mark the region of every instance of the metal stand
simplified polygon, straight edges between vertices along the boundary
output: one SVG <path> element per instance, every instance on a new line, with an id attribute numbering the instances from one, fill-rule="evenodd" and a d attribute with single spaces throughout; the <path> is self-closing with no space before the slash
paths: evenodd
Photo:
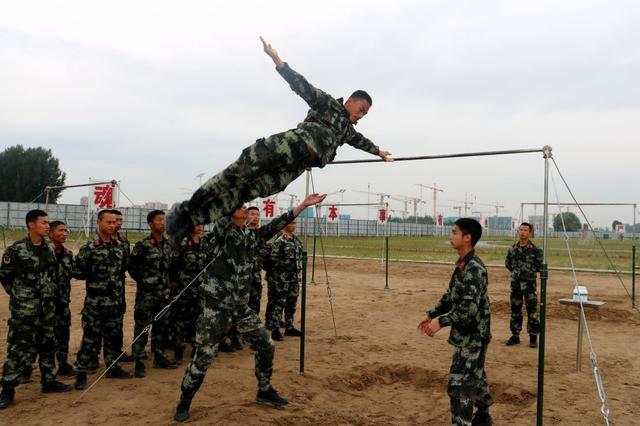
<path id="1" fill-rule="evenodd" d="M 302 257 L 302 272 L 301 295 L 301 325 L 300 348 L 300 359 L 299 372 L 302 373 L 304 372 L 305 351 L 305 339 L 306 317 L 306 284 L 307 262 L 307 252 L 303 250 Z"/>
<path id="2" fill-rule="evenodd" d="M 577 333 L 577 340 L 576 363 L 576 371 L 580 372 L 582 365 L 582 345 L 584 324 L 584 320 L 582 315 L 580 311 L 581 302 L 576 300 L 567 298 L 559 299 L 560 304 L 572 306 L 576 306 L 579 311 L 579 315 Z M 598 309 L 598 308 L 606 303 L 602 301 L 583 301 L 582 306 L 586 308 Z"/>

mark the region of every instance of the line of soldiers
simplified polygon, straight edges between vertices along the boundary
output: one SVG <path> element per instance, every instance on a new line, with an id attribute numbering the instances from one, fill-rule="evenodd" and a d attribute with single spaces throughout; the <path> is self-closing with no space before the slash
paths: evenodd
<path id="1" fill-rule="evenodd" d="M 197 225 L 178 247 L 172 248 L 164 233 L 165 213 L 159 210 L 151 211 L 147 218 L 150 234 L 130 248 L 130 243 L 120 231 L 124 219 L 119 210 L 101 210 L 97 217 L 97 236 L 83 244 L 76 255 L 64 246 L 69 231 L 62 221 L 49 222 L 47 212 L 32 209 L 25 217 L 29 235 L 6 248 L 0 267 L 0 281 L 10 297 L 10 312 L 7 353 L 1 381 L 0 408 L 5 408 L 13 402 L 16 386 L 30 381 L 32 366 L 38 357 L 43 393 L 71 391 L 72 387 L 56 380 L 57 376 L 76 377 L 74 387 L 79 390 L 87 387 L 87 374 L 99 368 L 98 357 L 102 349 L 108 378 L 127 379 L 133 375 L 123 369 L 118 363 L 135 361 L 134 377 L 145 377 L 146 344 L 150 333 L 154 368 L 175 369 L 182 362 L 187 343 L 192 346 L 192 359 L 196 351 L 196 327 L 205 306 L 201 288 L 208 276 L 206 267 L 220 257 L 220 242 L 214 233 L 203 233 L 203 225 Z M 245 248 L 251 267 L 249 284 L 250 294 L 245 303 L 258 318 L 262 288 L 261 269 L 272 264 L 268 273 L 269 292 L 268 329 L 282 340 L 278 327 L 285 327 L 285 334 L 297 336 L 300 332 L 293 327 L 294 301 L 281 296 L 290 290 L 297 297 L 301 267 L 301 246 L 295 234 L 295 221 L 285 227 L 272 246 L 265 238 L 257 240 L 257 251 Z M 68 361 L 71 314 L 69 306 L 72 278 L 85 281 L 86 293 L 82 313 L 83 336 L 76 358 L 77 371 Z M 131 356 L 123 350 L 123 321 L 126 310 L 125 279 L 126 271 L 136 283 L 134 314 L 134 341 Z M 250 208 L 249 229 L 259 232 L 259 209 Z M 238 339 L 242 325 L 226 334 L 233 339 Z M 296 243 L 296 250 L 283 249 L 282 241 Z M 291 217 L 273 224 L 276 233 Z M 164 355 L 164 350 L 174 350 L 174 359 L 170 360 Z M 278 257 L 271 260 L 273 246 Z M 169 312 L 166 307 L 175 299 Z M 279 282 L 277 277 L 286 277 L 285 281 Z"/>

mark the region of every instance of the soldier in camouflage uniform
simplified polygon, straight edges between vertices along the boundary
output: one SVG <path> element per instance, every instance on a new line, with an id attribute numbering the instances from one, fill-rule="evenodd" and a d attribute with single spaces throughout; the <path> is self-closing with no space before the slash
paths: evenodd
<path id="1" fill-rule="evenodd" d="M 256 230 L 246 227 L 247 210 L 244 206 L 236 210 L 232 216 L 223 218 L 215 223 L 213 234 L 214 247 L 213 262 L 207 270 L 207 280 L 202 284 L 203 312 L 198 321 L 196 333 L 196 353 L 187 368 L 181 387 L 181 396 L 173 419 L 184 422 L 189 416 L 189 408 L 192 400 L 202 383 L 208 368 L 214 359 L 218 344 L 231 326 L 235 325 L 246 341 L 257 348 L 255 359 L 255 372 L 258 383 L 256 402 L 281 406 L 289 404 L 270 385 L 275 347 L 267 331 L 254 311 L 248 307 L 249 289 L 252 280 L 254 259 L 259 241 L 266 241 L 307 207 L 321 202 L 326 195 L 311 194 L 292 212 L 286 213 Z"/>
<path id="2" fill-rule="evenodd" d="M 262 291 L 262 278 L 261 274 L 263 267 L 264 259 L 267 254 L 268 247 L 266 242 L 261 241 L 255 257 L 254 264 L 254 274 L 250 292 L 249 306 L 258 316 L 260 312 L 260 308 Z M 260 226 L 260 212 L 258 207 L 253 206 L 248 208 L 248 226 L 254 229 L 258 229 Z"/>
<path id="3" fill-rule="evenodd" d="M 456 221 L 450 237 L 450 244 L 458 251 L 459 257 L 447 290 L 435 307 L 427 312 L 427 316 L 418 326 L 418 330 L 425 335 L 433 336 L 443 327 L 451 326 L 448 342 L 455 347 L 448 382 L 448 393 L 450 398 L 452 425 L 492 425 L 492 419 L 489 413 L 489 406 L 493 403 L 489 390 L 484 366 L 487 349 L 491 338 L 490 325 L 490 304 L 488 294 L 488 275 L 484 264 L 475 252 L 474 248 L 482 233 L 481 225 L 473 219 L 463 218 Z M 478 410 L 473 414 L 474 404 Z"/>
<path id="4" fill-rule="evenodd" d="M 197 321 L 202 311 L 201 303 L 200 287 L 206 276 L 203 270 L 208 263 L 207 257 L 210 252 L 210 247 L 203 235 L 203 225 L 196 225 L 190 237 L 181 242 L 180 247 L 173 252 L 170 269 L 170 281 L 175 284 L 176 293 L 178 294 L 188 287 L 173 306 L 173 317 L 176 332 L 175 343 L 175 358 L 177 364 L 181 364 L 186 343 L 194 345 L 195 333 Z"/>
<path id="5" fill-rule="evenodd" d="M 112 211 L 116 217 L 115 238 L 122 244 L 125 257 L 125 262 L 128 266 L 128 259 L 130 255 L 130 243 L 127 238 L 126 234 L 120 232 L 124 222 L 123 215 L 121 211 L 112 208 Z M 126 271 L 123 270 L 121 278 L 123 287 L 121 308 L 122 316 L 122 325 L 124 325 L 124 316 L 126 312 Z M 133 356 L 124 352 L 120 358 L 120 362 L 133 362 L 134 360 Z M 119 334 L 120 347 L 123 348 L 124 344 L 124 337 L 123 328 L 121 327 Z M 121 353 L 125 351 L 121 351 Z"/>
<path id="6" fill-rule="evenodd" d="M 540 271 L 543 261 L 543 252 L 530 241 L 532 230 L 531 224 L 525 222 L 519 226 L 519 240 L 508 251 L 505 262 L 505 266 L 511 273 L 511 294 L 510 298 L 511 310 L 510 328 L 512 335 L 506 343 L 509 346 L 521 343 L 519 336 L 522 329 L 523 316 L 522 309 L 524 300 L 528 317 L 527 324 L 527 331 L 530 337 L 529 347 L 537 348 L 537 336 L 539 332 L 539 321 L 536 274 Z"/>
<path id="7" fill-rule="evenodd" d="M 342 98 L 338 99 L 312 86 L 304 77 L 293 70 L 279 57 L 275 49 L 262 40 L 265 53 L 272 58 L 278 72 L 289 84 L 292 90 L 304 99 L 311 109 L 303 122 L 293 129 L 257 140 L 254 144 L 243 150 L 238 160 L 210 179 L 194 193 L 191 199 L 175 207 L 168 219 L 168 231 L 175 246 L 188 234 L 194 223 L 210 223 L 225 215 L 229 215 L 244 202 L 278 193 L 310 167 L 323 167 L 335 157 L 337 148 L 346 143 L 364 151 L 379 156 L 386 161 L 392 161 L 388 151 L 381 150 L 372 142 L 354 129 L 354 125 L 367 114 L 372 104 L 371 98 L 365 91 L 359 90 L 353 93 L 343 105 Z"/>
<path id="8" fill-rule="evenodd" d="M 169 329 L 169 316 L 167 311 L 161 318 L 154 321 L 154 317 L 170 303 L 170 293 L 169 272 L 172 250 L 164 233 L 165 213 L 159 210 L 155 210 L 148 213 L 147 220 L 152 234 L 136 243 L 130 255 L 128 272 L 137 284 L 137 288 L 134 311 L 134 336 L 136 337 L 153 321 L 151 332 L 151 349 L 153 353 L 153 364 L 154 368 L 172 369 L 178 367 L 175 363 L 168 360 L 163 353 L 163 348 L 165 336 Z M 148 333 L 145 333 L 134 342 L 132 351 L 135 358 L 135 377 L 143 377 L 147 374 L 143 361 Z"/>
<path id="9" fill-rule="evenodd" d="M 70 302 L 70 281 L 73 276 L 73 269 L 74 261 L 72 252 L 63 246 L 67 239 L 68 231 L 64 222 L 60 221 L 53 221 L 50 225 L 49 238 L 54 245 L 57 262 L 57 273 L 58 295 L 56 306 L 56 317 L 57 321 L 56 330 L 56 357 L 58 364 L 58 374 L 62 376 L 75 376 L 75 370 L 68 362 L 69 340 L 70 336 L 71 314 L 69 306 Z"/>
<path id="10" fill-rule="evenodd" d="M 115 237 L 116 216 L 111 210 L 104 210 L 98 213 L 97 226 L 98 234 L 94 240 L 87 241 L 79 250 L 74 263 L 74 278 L 86 281 L 86 294 L 82 314 L 83 335 L 77 358 L 78 371 L 74 387 L 79 390 L 84 389 L 87 384 L 87 373 L 91 361 L 97 357 L 96 350 L 100 347 L 99 342 L 102 338 L 105 365 L 109 367 L 116 361 L 121 353 L 120 332 L 122 325 L 121 309 L 123 288 L 122 277 L 123 270 L 126 270 L 126 257 L 123 245 Z M 131 378 L 130 374 L 116 364 L 107 371 L 106 377 L 121 379 Z"/>
<path id="11" fill-rule="evenodd" d="M 285 336 L 298 336 L 302 334 L 293 325 L 302 273 L 302 257 L 303 247 L 301 242 L 294 233 L 296 228 L 296 222 L 294 221 L 286 226 L 280 236 L 271 244 L 270 261 L 271 268 L 269 274 L 268 303 L 266 317 L 266 328 L 272 331 L 272 340 L 283 340 L 280 328 L 285 328 Z M 284 312 L 284 321 L 282 320 Z"/>
<path id="12" fill-rule="evenodd" d="M 7 352 L 2 374 L 0 397 L 0 409 L 6 408 L 14 401 L 15 389 L 23 372 L 30 367 L 33 352 L 38 352 L 43 393 L 71 391 L 71 386 L 56 381 L 55 354 L 56 301 L 58 297 L 56 279 L 56 257 L 53 247 L 44 240 L 49 230 L 48 214 L 41 210 L 30 210 L 26 216 L 26 222 L 28 229 L 28 236 L 14 243 L 5 250 L 0 267 L 0 282 L 10 298 L 9 306 L 10 316 L 8 323 Z"/>

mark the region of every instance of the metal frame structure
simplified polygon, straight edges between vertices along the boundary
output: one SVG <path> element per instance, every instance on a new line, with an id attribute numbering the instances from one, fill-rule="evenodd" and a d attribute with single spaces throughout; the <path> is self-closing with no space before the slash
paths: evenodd
<path id="1" fill-rule="evenodd" d="M 404 161 L 427 160 L 454 158 L 507 155 L 537 153 L 542 153 L 544 161 L 544 210 L 543 233 L 543 263 L 541 269 L 540 315 L 540 335 L 538 361 L 537 407 L 536 425 L 540 426 L 543 424 L 544 378 L 544 367 L 546 312 L 546 290 L 548 275 L 547 255 L 548 211 L 548 199 L 549 161 L 552 157 L 552 148 L 546 144 L 543 148 L 494 151 L 472 152 L 425 156 L 402 157 L 394 158 L 395 162 Z M 329 163 L 333 165 L 344 164 L 376 163 L 385 161 L 381 159 L 366 159 L 364 160 L 354 160 L 336 161 Z M 304 328 L 301 337 L 300 372 L 304 371 L 304 343 L 305 335 Z M 307 173 L 307 194 L 309 194 L 309 187 L 310 173 Z M 305 307 L 301 307 L 304 313 Z"/>

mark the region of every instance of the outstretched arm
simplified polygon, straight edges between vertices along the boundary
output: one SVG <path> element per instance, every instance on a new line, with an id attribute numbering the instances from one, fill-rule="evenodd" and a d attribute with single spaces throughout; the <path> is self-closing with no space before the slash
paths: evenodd
<path id="1" fill-rule="evenodd" d="M 370 140 L 364 136 L 360 133 L 352 129 L 350 137 L 345 141 L 350 145 L 356 148 L 364 151 L 378 156 L 386 162 L 393 162 L 390 151 L 382 150 Z"/>
<path id="2" fill-rule="evenodd" d="M 273 61 L 279 74 L 289 83 L 291 89 L 297 94 L 312 108 L 316 109 L 328 104 L 332 100 L 331 96 L 321 90 L 316 88 L 307 81 L 303 76 L 292 69 L 280 58 L 276 50 L 261 37 L 260 38 L 263 44 L 264 51 Z"/>
<path id="3" fill-rule="evenodd" d="M 257 231 L 260 238 L 265 241 L 271 239 L 275 234 L 298 216 L 306 208 L 320 203 L 326 198 L 326 194 L 321 195 L 316 193 L 317 194 L 311 194 L 305 198 L 306 199 L 291 212 L 287 212 L 265 225 L 260 227 Z"/>

